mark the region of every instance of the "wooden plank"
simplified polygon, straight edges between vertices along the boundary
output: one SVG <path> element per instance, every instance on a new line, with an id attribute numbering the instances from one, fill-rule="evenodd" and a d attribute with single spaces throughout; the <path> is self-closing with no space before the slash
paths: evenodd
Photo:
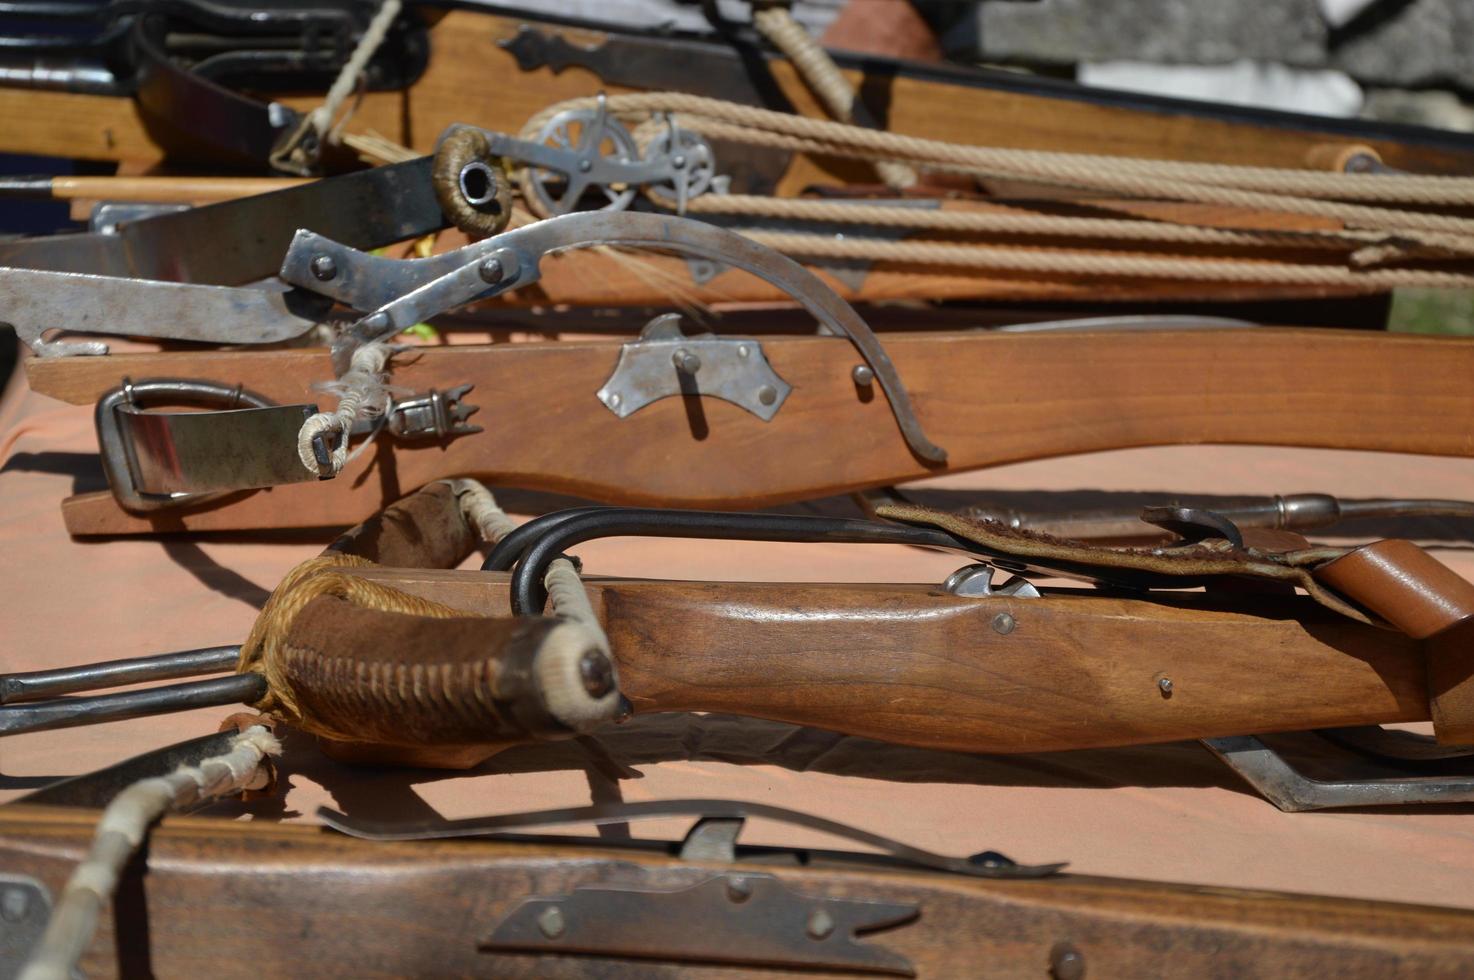
<path id="1" fill-rule="evenodd" d="M 298 824 L 172 816 L 151 833 L 146 855 L 124 873 L 117 903 L 107 905 L 81 968 L 89 978 L 134 975 L 140 963 L 159 978 L 311 975 L 325 977 L 492 975 L 503 978 L 586 977 L 633 980 L 660 969 L 709 980 L 733 975 L 733 967 L 661 962 L 657 941 L 646 959 L 548 957 L 490 952 L 478 942 L 529 896 L 560 896 L 580 887 L 630 887 L 672 891 L 729 868 L 712 862 L 685 862 L 662 852 L 498 841 L 368 842 Z M 807 864 L 781 856 L 746 858 L 742 872 L 774 876 L 801 895 L 911 904 L 921 913 L 907 923 L 862 937 L 908 958 L 922 977 L 972 977 L 981 963 L 998 976 L 1040 976 L 1063 941 L 1082 954 L 1089 976 L 1203 977 L 1221 973 L 1227 963 L 1235 975 L 1362 978 L 1396 975 L 1441 978 L 1467 977 L 1474 963 L 1474 912 L 1436 907 L 1063 874 L 1040 880 L 999 880 L 828 860 Z M 0 855 L 8 872 L 35 877 L 55 896 L 92 841 L 97 812 L 22 806 L 0 810 Z M 811 978 L 813 970 L 762 969 L 765 977 Z M 295 941 L 269 941 L 287 928 Z"/>
<path id="2" fill-rule="evenodd" d="M 1315 148 L 1353 143 L 1370 145 L 1393 167 L 1431 173 L 1468 173 L 1474 170 L 1474 153 L 1385 139 L 1343 138 L 1294 125 L 1263 125 L 1211 119 L 1184 111 L 1137 108 L 897 75 L 885 84 L 889 95 L 889 128 L 898 133 L 984 145 L 1270 166 L 1306 167 Z M 525 19 L 454 9 L 438 19 L 430 29 L 431 63 L 419 81 L 406 92 L 367 92 L 348 127 L 353 132 L 371 131 L 428 153 L 444 126 L 463 121 L 515 134 L 535 112 L 563 99 L 628 91 L 575 66 L 556 74 L 546 67 L 523 73 L 497 41 L 512 38 Z M 130 99 L 5 88 L 0 91 L 0 142 L 6 151 L 103 160 L 156 159 L 161 155 Z M 802 159 L 785 176 L 779 193 L 793 194 L 809 183 L 872 179 L 867 168 L 848 162 Z M 774 60 L 772 75 L 799 112 L 820 118 L 825 115 L 786 62 Z M 321 103 L 321 93 L 280 96 L 279 101 L 305 112 Z M 545 25 L 578 43 L 598 44 L 604 35 Z M 862 81 L 857 72 L 848 72 L 853 84 Z M 497 80 L 494 93 L 487 89 L 488 78 Z"/>
<path id="3" fill-rule="evenodd" d="M 393 382 L 417 391 L 473 382 L 488 432 L 428 446 L 394 446 L 386 438 L 335 480 L 274 488 L 222 506 L 143 517 L 123 514 L 108 494 L 74 497 L 64 508 L 73 534 L 350 525 L 436 477 L 472 474 L 498 483 L 629 504 L 754 507 L 1022 460 L 1145 445 L 1230 443 L 1474 456 L 1474 345 L 1456 339 L 1327 330 L 1250 329 L 1056 334 L 891 334 L 884 341 L 929 436 L 952 454 L 944 467 L 924 464 L 905 447 L 885 397 L 856 388 L 850 373 L 859 360 L 852 346 L 840 338 L 772 338 L 761 341 L 769 362 L 795 389 L 770 423 L 715 398 L 666 398 L 621 421 L 594 397 L 615 366 L 619 344 L 609 341 L 424 348 L 395 359 Z M 324 350 L 159 353 L 26 361 L 34 390 L 76 404 L 91 404 L 125 378 L 186 377 L 243 385 L 281 402 L 312 400 L 312 384 L 332 377 Z"/>

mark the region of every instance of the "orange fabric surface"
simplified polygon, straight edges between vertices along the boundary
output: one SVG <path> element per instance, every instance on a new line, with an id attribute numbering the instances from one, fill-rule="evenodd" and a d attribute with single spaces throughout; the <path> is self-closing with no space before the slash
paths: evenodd
<path id="1" fill-rule="evenodd" d="M 305 736 L 288 737 L 282 796 L 233 809 L 241 819 L 309 820 L 319 804 L 374 818 L 462 817 L 627 798 L 721 797 L 792 806 L 948 854 L 997 849 L 1024 863 L 1067 860 L 1076 872 L 1474 907 L 1474 807 L 1378 812 L 1283 814 L 1258 797 L 1196 744 L 1016 757 L 977 757 L 903 749 L 770 723 L 710 716 L 639 719 L 601 740 L 608 751 L 643 775 L 615 782 L 574 742 L 512 750 L 469 774 L 354 769 L 328 762 Z M 281 574 L 319 550 L 327 535 L 292 535 L 271 540 L 162 538 L 83 543 L 67 538 L 57 505 L 66 494 L 99 485 L 90 412 L 32 394 L 18 373 L 0 407 L 0 587 L 5 613 L 0 634 L 0 668 L 24 670 L 240 641 Z M 1474 461 L 1231 447 L 1187 447 L 1116 452 L 1018 465 L 932 482 L 942 488 L 1157 490 L 1215 493 L 1329 492 L 1347 496 L 1474 497 Z M 578 549 L 589 571 L 600 574 L 722 580 L 939 581 L 959 563 L 955 558 L 892 546 L 788 545 L 626 539 L 591 543 Z M 0 739 L 0 803 L 53 777 L 80 773 L 174 741 L 213 731 L 229 708 Z M 823 846 L 834 842 L 757 822 L 744 837 L 749 842 Z M 1437 554 L 1474 578 L 1474 552 L 1442 547 Z M 636 836 L 681 833 L 683 825 L 636 825 Z M 1260 651 L 1238 648 L 1222 655 L 1254 658 Z"/>

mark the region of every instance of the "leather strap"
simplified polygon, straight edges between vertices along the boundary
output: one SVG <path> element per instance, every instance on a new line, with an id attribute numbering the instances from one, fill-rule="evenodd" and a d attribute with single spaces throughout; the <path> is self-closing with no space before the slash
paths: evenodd
<path id="1" fill-rule="evenodd" d="M 462 513 L 458 499 L 449 482 L 437 481 L 398 501 L 380 513 L 346 532 L 329 546 L 328 553 L 350 554 L 389 567 L 403 568 L 448 569 L 457 567 L 476 548 L 476 537 Z"/>
<path id="2" fill-rule="evenodd" d="M 1362 605 L 1412 637 L 1426 641 L 1431 716 L 1436 737 L 1442 744 L 1474 743 L 1474 583 L 1470 583 L 1413 542 L 1391 538 L 1356 549 L 1315 569 L 1316 580 Z"/>

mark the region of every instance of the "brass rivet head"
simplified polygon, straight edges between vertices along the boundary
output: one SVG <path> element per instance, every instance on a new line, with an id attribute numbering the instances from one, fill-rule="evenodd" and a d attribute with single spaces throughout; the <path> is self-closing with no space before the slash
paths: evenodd
<path id="1" fill-rule="evenodd" d="M 1169 698 L 1173 695 L 1174 685 L 1170 677 L 1163 677 L 1157 679 L 1157 686 L 1163 698 Z"/>
<path id="2" fill-rule="evenodd" d="M 593 698 L 602 698 L 614 688 L 613 666 L 608 657 L 598 650 L 591 649 L 585 652 L 579 662 L 579 673 L 585 691 Z"/>

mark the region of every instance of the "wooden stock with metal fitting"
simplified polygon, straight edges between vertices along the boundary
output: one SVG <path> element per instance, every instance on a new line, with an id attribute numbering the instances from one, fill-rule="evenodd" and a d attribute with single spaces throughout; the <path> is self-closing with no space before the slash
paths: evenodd
<path id="1" fill-rule="evenodd" d="M 425 348 L 395 357 L 394 382 L 420 391 L 472 382 L 496 401 L 487 403 L 499 423 L 485 432 L 415 449 L 383 442 L 331 481 L 282 486 L 205 505 L 136 516 L 123 510 L 108 492 L 75 496 L 62 505 L 69 530 L 78 535 L 346 525 L 365 519 L 402 493 L 441 477 L 463 475 L 615 503 L 755 507 L 1027 459 L 1144 445 L 1226 443 L 1337 448 L 1463 456 L 1474 450 L 1474 346 L 1461 340 L 1327 330 L 1229 329 L 1051 334 L 1004 333 L 888 334 L 884 342 L 929 434 L 950 453 L 946 466 L 927 465 L 909 451 L 882 392 L 856 381 L 854 349 L 836 338 L 763 338 L 759 342 L 770 366 L 794 390 L 769 423 L 720 398 L 665 397 L 622 419 L 595 396 L 615 369 L 622 347 L 612 341 Z M 287 403 L 332 374 L 326 352 L 309 350 L 168 352 L 25 361 L 32 389 L 76 404 L 91 404 L 126 377 L 197 377 L 246 387 Z"/>
<path id="2" fill-rule="evenodd" d="M 731 712 L 923 747 L 988 753 L 1029 752 L 1125 745 L 1224 735 L 1428 720 L 1429 702 L 1424 648 L 1406 635 L 1350 621 L 1303 598 L 1255 595 L 1252 603 L 1194 593 L 1158 593 L 1148 600 L 1049 592 L 1042 598 L 960 597 L 923 585 L 727 583 L 632 581 L 591 577 L 584 582 L 609 638 L 621 689 L 637 713 L 672 711 Z M 364 568 L 353 575 L 483 616 L 510 615 L 508 580 L 504 573 Z"/>
<path id="3" fill-rule="evenodd" d="M 585 845 L 471 841 L 370 842 L 296 825 L 174 816 L 152 832 L 146 858 L 128 867 L 121 887 L 129 912 L 106 911 L 81 968 L 89 978 L 131 975 L 144 962 L 156 977 L 299 975 L 330 977 L 457 975 L 635 978 L 660 970 L 691 977 L 815 975 L 797 965 L 733 967 L 684 958 L 652 937 L 639 956 L 544 955 L 487 948 L 488 933 L 531 895 L 558 895 L 598 886 L 678 887 L 713 876 L 768 878 L 814 899 L 856 900 L 914 907 L 920 914 L 863 938 L 862 945 L 882 945 L 921 977 L 973 976 L 980 967 L 1000 976 L 1127 976 L 1200 977 L 1228 971 L 1237 976 L 1462 977 L 1474 969 L 1474 913 L 1457 909 L 1062 874 L 1031 880 L 1002 880 L 850 862 L 811 853 L 803 863 L 746 856 L 735 863 L 684 860 L 659 853 Z M 17 805 L 0 809 L 0 865 L 55 894 L 92 839 L 96 812 Z M 260 941 L 279 933 L 284 920 L 303 938 L 293 942 Z M 720 940 L 726 919 L 718 914 L 703 931 Z M 803 919 L 788 924 L 805 944 Z"/>

